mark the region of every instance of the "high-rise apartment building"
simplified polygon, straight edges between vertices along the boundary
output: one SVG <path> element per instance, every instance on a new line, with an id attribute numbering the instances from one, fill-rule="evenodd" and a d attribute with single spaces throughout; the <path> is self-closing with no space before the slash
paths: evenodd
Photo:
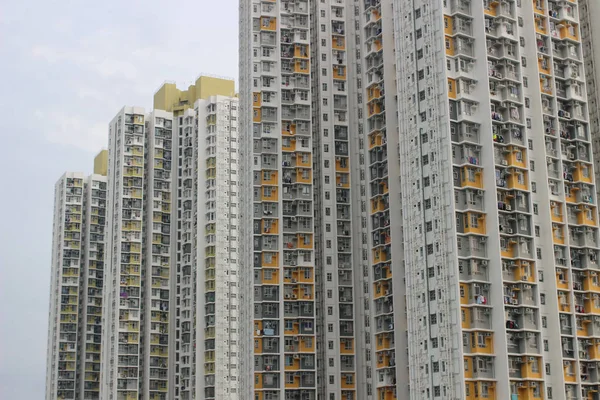
<path id="1" fill-rule="evenodd" d="M 243 379 L 244 359 L 249 347 L 243 347 L 240 338 L 250 335 L 250 324 L 241 320 L 251 318 L 251 313 L 240 314 L 244 298 L 249 299 L 252 295 L 241 292 L 237 281 L 240 274 L 238 248 L 241 244 L 239 217 L 239 137 L 237 122 L 238 102 L 234 95 L 234 80 L 202 75 L 186 91 L 181 91 L 172 84 L 164 84 L 154 96 L 154 108 L 172 111 L 175 136 L 174 148 L 177 176 L 173 196 L 177 208 L 174 212 L 177 246 L 173 249 L 176 268 L 176 333 L 172 347 L 178 361 L 171 367 L 175 375 L 173 391 L 174 398 L 186 400 L 196 398 L 235 399 L 249 391 L 243 385 L 249 385 L 248 379 Z"/>
<path id="2" fill-rule="evenodd" d="M 600 27 L 595 27 L 594 23 L 600 19 L 600 4 L 592 0 L 581 0 L 579 5 L 580 9 L 582 47 L 586 80 L 586 86 L 588 101 L 588 108 L 590 128 L 590 132 L 592 139 L 592 147 L 594 156 L 596 177 L 596 182 L 599 182 L 600 164 L 600 155 L 599 151 L 600 147 L 600 105 L 599 101 L 600 89 L 600 48 L 598 44 L 600 41 Z M 599 191 L 599 185 L 595 188 Z"/>
<path id="3" fill-rule="evenodd" d="M 105 399 L 147 399 L 237 398 L 240 383 L 238 358 L 241 354 L 238 341 L 240 318 L 237 307 L 241 297 L 237 285 L 238 263 L 237 156 L 237 99 L 233 97 L 234 81 L 201 75 L 185 92 L 165 83 L 155 94 L 153 111 L 149 113 L 138 107 L 124 107 L 110 123 L 108 174 L 109 216 L 107 251 L 107 269 L 104 306 L 102 389 Z"/>
<path id="4" fill-rule="evenodd" d="M 99 399 L 100 343 L 102 310 L 101 305 L 103 281 L 105 213 L 106 207 L 106 179 L 101 169 L 95 168 L 95 173 L 87 177 L 80 173 L 66 172 L 55 186 L 50 304 L 47 358 L 46 399 Z M 107 155 L 104 150 L 96 158 L 96 163 L 101 163 Z"/>
<path id="5" fill-rule="evenodd" d="M 253 198 L 244 197 L 243 210 L 254 213 L 253 246 L 244 262 L 253 262 L 255 273 L 255 314 L 257 333 L 254 345 L 255 398 L 262 399 L 308 399 L 317 394 L 323 399 L 372 398 L 383 399 L 592 398 L 598 389 L 597 363 L 600 292 L 597 276 L 598 236 L 596 192 L 583 58 L 594 47 L 581 48 L 580 18 L 593 17 L 588 2 L 536 0 L 421 0 L 398 2 L 387 0 L 328 0 L 311 2 L 240 2 L 240 98 L 243 166 L 255 170 L 244 179 L 254 183 Z M 315 307 L 295 290 L 299 285 L 315 284 Z M 315 352 L 302 346 L 303 341 L 318 340 Z M 263 222 L 277 223 L 283 230 L 264 229 Z M 306 363 L 316 357 L 317 378 Z M 312 169 L 297 163 L 310 157 Z M 300 237 L 311 247 L 300 250 Z M 314 208 L 307 216 L 296 211 Z M 271 247 L 273 235 L 281 238 Z M 308 327 L 316 326 L 314 339 Z M 312 182 L 299 180 L 312 175 Z"/>
<path id="6" fill-rule="evenodd" d="M 254 395 L 256 400 L 277 399 L 317 400 L 317 320 L 315 252 L 315 239 L 313 167 L 313 130 L 311 106 L 314 100 L 311 94 L 311 59 L 312 55 L 308 1 L 250 1 L 240 3 L 240 54 L 241 62 L 240 79 L 243 143 L 245 205 L 243 211 L 245 230 L 242 237 L 253 236 L 252 247 L 246 248 L 244 264 L 247 273 L 252 265 L 254 293 Z M 344 334 L 352 333 L 350 327 Z"/>

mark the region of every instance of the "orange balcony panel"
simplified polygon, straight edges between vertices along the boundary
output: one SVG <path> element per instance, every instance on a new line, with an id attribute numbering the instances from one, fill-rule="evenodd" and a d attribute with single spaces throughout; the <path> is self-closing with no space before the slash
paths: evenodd
<path id="1" fill-rule="evenodd" d="M 461 169 L 461 187 L 469 187 L 483 189 L 483 183 L 482 179 L 483 175 L 483 170 L 480 168 L 475 168 L 467 166 Z"/>
<path id="2" fill-rule="evenodd" d="M 461 307 L 461 325 L 463 329 L 470 329 L 471 314 L 471 310 L 472 309 L 468 308 Z"/>
<path id="3" fill-rule="evenodd" d="M 596 360 L 600 358 L 600 346 L 598 340 L 596 339 L 592 345 L 588 347 L 589 355 L 590 355 L 590 359 Z"/>
<path id="4" fill-rule="evenodd" d="M 286 326 L 284 333 L 287 335 L 298 335 L 299 333 L 299 322 L 295 321 L 291 326 L 291 329 L 287 329 L 290 327 L 288 326 Z"/>
<path id="5" fill-rule="evenodd" d="M 466 233 L 480 234 L 485 235 L 486 233 L 486 214 L 473 213 L 469 212 L 465 214 L 464 221 L 465 226 L 464 231 Z"/>
<path id="6" fill-rule="evenodd" d="M 383 137 L 381 133 L 382 132 L 377 131 L 370 134 L 369 135 L 369 148 L 371 149 L 377 146 L 381 146 L 383 143 Z"/>
<path id="7" fill-rule="evenodd" d="M 262 195 L 261 197 L 262 201 L 278 201 L 278 188 L 276 187 L 263 187 L 262 190 Z"/>
<path id="8" fill-rule="evenodd" d="M 515 250 L 514 252 L 515 244 L 516 243 L 509 243 L 506 248 L 501 248 L 501 256 L 503 257 L 510 258 L 514 258 Z"/>
<path id="9" fill-rule="evenodd" d="M 348 188 L 350 187 L 350 183 L 347 174 L 336 174 L 336 186 L 340 188 Z M 345 177 L 346 179 L 343 178 Z"/>
<path id="10" fill-rule="evenodd" d="M 373 250 L 373 263 L 375 264 L 388 261 L 389 259 L 387 251 L 383 249 L 377 249 Z"/>
<path id="11" fill-rule="evenodd" d="M 294 124 L 287 122 L 289 123 L 283 123 L 282 126 L 282 135 L 285 136 L 294 136 L 296 133 L 296 124 Z"/>
<path id="12" fill-rule="evenodd" d="M 445 15 L 444 16 L 444 31 L 446 35 L 452 35 L 453 33 L 453 21 L 452 17 Z"/>
<path id="13" fill-rule="evenodd" d="M 262 172 L 262 176 L 261 183 L 264 185 L 277 185 L 278 183 L 278 171 L 264 170 Z"/>
<path id="14" fill-rule="evenodd" d="M 380 182 L 380 186 L 381 184 L 383 194 L 387 194 L 389 191 L 388 183 L 386 178 L 385 180 Z"/>
<path id="15" fill-rule="evenodd" d="M 568 202 L 572 203 L 576 203 L 577 202 L 576 193 L 577 191 L 572 188 L 567 189 L 569 190 L 565 190 L 565 200 Z"/>
<path id="16" fill-rule="evenodd" d="M 570 22 L 562 21 L 561 23 L 562 27 L 560 29 L 560 35 L 561 39 L 568 39 L 579 42 L 578 25 Z"/>
<path id="17" fill-rule="evenodd" d="M 378 282 L 374 283 L 374 298 L 377 299 L 385 296 L 389 294 L 388 289 L 389 291 L 389 287 L 387 282 Z"/>
<path id="18" fill-rule="evenodd" d="M 260 18 L 261 28 L 261 30 L 271 31 L 275 31 L 276 30 L 277 22 L 275 17 L 270 17 L 264 16 Z"/>
<path id="19" fill-rule="evenodd" d="M 355 383 L 354 374 L 346 373 L 343 375 L 348 376 L 352 376 L 352 378 L 349 382 L 346 377 L 343 377 L 341 380 L 341 385 L 342 389 L 354 389 L 355 387 Z"/>
<path id="20" fill-rule="evenodd" d="M 297 73 L 309 73 L 309 61 L 307 60 L 296 61 L 294 68 L 294 71 Z"/>
<path id="21" fill-rule="evenodd" d="M 480 344 L 476 342 L 472 344 L 471 348 L 471 352 L 473 353 L 488 354 L 493 354 L 494 352 L 494 344 L 493 337 L 490 333 L 490 336 L 485 336 L 484 344 L 481 347 Z"/>
<path id="22" fill-rule="evenodd" d="M 577 163 L 574 170 L 573 175 L 574 180 L 576 181 L 588 183 L 592 183 L 592 181 L 591 166 L 584 163 Z"/>
<path id="23" fill-rule="evenodd" d="M 449 98 L 455 99 L 457 98 L 457 94 L 456 81 L 453 79 L 448 78 L 448 94 Z"/>
<path id="24" fill-rule="evenodd" d="M 381 104 L 378 102 L 374 102 L 376 103 L 372 103 L 368 104 L 368 116 L 370 117 L 376 114 L 380 114 L 382 111 Z"/>
<path id="25" fill-rule="evenodd" d="M 381 14 L 379 10 L 378 9 L 374 9 L 373 11 L 372 9 L 372 17 L 374 21 L 379 21 L 381 18 Z"/>
<path id="26" fill-rule="evenodd" d="M 587 205 L 581 205 L 577 208 L 579 208 L 580 212 L 579 211 L 577 220 L 578 224 L 592 226 L 597 226 L 597 212 L 595 207 Z"/>
<path id="27" fill-rule="evenodd" d="M 379 355 L 379 354 L 375 357 L 377 357 L 376 368 L 384 368 L 389 366 L 390 364 L 390 358 L 387 354 L 383 354 Z"/>
<path id="28" fill-rule="evenodd" d="M 348 159 L 344 157 L 336 157 L 336 172 L 349 172 L 349 166 Z"/>
<path id="29" fill-rule="evenodd" d="M 600 290 L 600 285 L 598 275 L 598 273 L 594 271 L 590 272 L 587 272 L 585 278 L 583 282 L 583 290 L 588 291 L 599 292 Z"/>
<path id="30" fill-rule="evenodd" d="M 299 370 L 300 368 L 300 360 L 298 359 L 293 359 L 293 360 L 292 364 L 288 365 L 287 363 L 285 366 L 285 370 Z"/>
<path id="31" fill-rule="evenodd" d="M 564 376 L 565 382 L 571 383 L 575 383 L 577 381 L 576 376 L 577 375 L 573 372 L 576 367 L 573 362 L 573 364 L 571 367 L 565 366 L 563 368 L 564 372 Z M 572 370 L 568 369 L 571 368 Z"/>
<path id="32" fill-rule="evenodd" d="M 254 108 L 253 111 L 253 122 L 261 122 L 261 110 L 258 108 Z"/>
<path id="33" fill-rule="evenodd" d="M 270 267 L 277 268 L 279 264 L 278 263 L 278 253 L 263 253 L 262 258 L 262 266 L 265 267 Z"/>
<path id="34" fill-rule="evenodd" d="M 526 171 L 515 170 L 515 169 L 511 170 L 509 169 L 510 173 L 511 172 L 507 180 L 507 187 L 510 189 L 528 190 L 528 175 Z"/>
<path id="35" fill-rule="evenodd" d="M 383 387 L 381 387 L 377 389 L 377 399 L 384 400 L 396 400 L 397 398 L 393 390 L 389 388 Z"/>
<path id="36" fill-rule="evenodd" d="M 253 107 L 261 107 L 261 93 L 259 92 L 254 92 L 253 95 Z"/>
<path id="37" fill-rule="evenodd" d="M 333 78 L 339 80 L 346 80 L 346 68 L 342 66 L 337 66 L 333 68 Z"/>
<path id="38" fill-rule="evenodd" d="M 272 285 L 279 284 L 279 277 L 278 270 L 273 270 L 269 269 L 267 270 L 263 270 L 262 277 L 262 283 L 265 284 L 270 284 Z"/>
<path id="39" fill-rule="evenodd" d="M 455 55 L 455 44 L 454 40 L 450 37 L 449 36 L 445 36 L 445 43 L 446 55 L 451 56 Z"/>
<path id="40" fill-rule="evenodd" d="M 465 379 L 472 379 L 473 377 L 473 362 L 472 357 L 464 357 L 464 369 L 465 369 L 464 373 Z"/>
<path id="41" fill-rule="evenodd" d="M 286 380 L 285 384 L 285 388 L 299 388 L 300 386 L 300 378 L 299 376 L 295 376 L 293 382 L 289 382 Z"/>
<path id="42" fill-rule="evenodd" d="M 546 19 L 545 17 L 541 17 L 536 15 L 535 18 L 535 29 L 536 33 L 542 34 L 546 35 L 547 33 L 546 23 Z"/>
<path id="43" fill-rule="evenodd" d="M 304 45 L 296 45 L 294 51 L 294 57 L 299 58 L 308 58 L 309 56 L 308 50 L 308 46 Z"/>
<path id="44" fill-rule="evenodd" d="M 587 337 L 588 335 L 588 333 L 587 326 L 583 325 L 581 325 L 577 327 L 577 331 L 576 332 L 577 336 L 582 337 Z"/>
<path id="45" fill-rule="evenodd" d="M 550 75 L 551 73 L 550 66 L 550 62 L 548 58 L 544 57 L 540 58 L 538 58 L 538 68 L 539 72 L 543 74 Z M 542 89 L 544 85 L 543 84 L 541 79 L 540 81 L 540 88 Z M 551 92 L 548 94 L 552 94 Z"/>
<path id="46" fill-rule="evenodd" d="M 558 202 L 552 201 L 550 206 L 551 208 L 551 216 L 552 222 L 562 223 L 564 222 L 563 218 L 562 207 L 562 203 Z"/>
<path id="47" fill-rule="evenodd" d="M 585 301 L 584 305 L 586 314 L 587 313 L 600 314 L 600 304 L 592 298 L 590 299 Z"/>
<path id="48" fill-rule="evenodd" d="M 262 340 L 257 338 L 255 339 L 254 340 L 254 352 L 257 353 L 262 353 Z"/>
<path id="49" fill-rule="evenodd" d="M 565 241 L 564 232 L 564 227 L 559 225 L 554 225 L 554 223 L 552 228 L 553 232 L 553 243 L 555 244 L 564 245 Z"/>
<path id="50" fill-rule="evenodd" d="M 354 354 L 354 339 L 346 339 L 349 341 L 345 342 L 340 342 L 340 353 L 343 354 Z"/>
<path id="51" fill-rule="evenodd" d="M 376 86 L 371 86 L 371 87 L 367 89 L 367 94 L 368 96 L 367 101 L 369 102 L 375 99 L 377 99 L 381 97 L 382 92 L 377 84 Z"/>
<path id="52" fill-rule="evenodd" d="M 569 283 L 567 280 L 561 279 L 561 276 L 565 276 L 563 275 L 566 274 L 566 271 L 563 272 L 557 271 L 556 276 L 557 274 L 556 279 L 557 289 L 569 290 Z"/>
<path id="53" fill-rule="evenodd" d="M 390 349 L 391 347 L 391 341 L 389 336 L 386 332 L 382 334 L 378 334 L 375 339 L 376 343 L 376 351 L 380 351 Z"/>
<path id="54" fill-rule="evenodd" d="M 314 338 L 310 338 L 310 341 L 305 340 L 307 339 L 302 339 L 300 342 L 299 350 L 303 352 L 314 352 L 315 341 Z"/>
<path id="55" fill-rule="evenodd" d="M 510 152 L 507 158 L 508 164 L 511 166 L 523 168 L 528 168 L 527 163 L 526 154 L 522 148 L 515 146 L 509 148 Z"/>
<path id="56" fill-rule="evenodd" d="M 373 42 L 373 45 L 375 49 L 375 51 L 380 51 L 382 48 L 382 41 L 379 39 L 378 39 Z"/>
<path id="57" fill-rule="evenodd" d="M 274 235 L 279 233 L 278 228 L 278 222 L 280 222 L 276 219 L 271 219 L 267 220 L 263 219 L 262 222 L 261 227 L 261 231 L 265 234 L 272 234 Z"/>
<path id="58" fill-rule="evenodd" d="M 298 248 L 301 249 L 312 249 L 313 247 L 313 243 L 312 234 L 304 233 L 302 234 L 298 234 L 297 238 Z"/>
<path id="59" fill-rule="evenodd" d="M 498 2 L 496 1 L 491 1 L 489 5 L 489 6 L 484 8 L 484 13 L 487 15 L 493 16 L 497 16 L 497 10 Z"/>
<path id="60" fill-rule="evenodd" d="M 308 184 L 312 183 L 312 170 L 307 168 L 297 168 L 296 171 L 296 181 L 299 183 L 303 183 Z"/>
<path id="61" fill-rule="evenodd" d="M 340 50 L 345 50 L 345 38 L 343 37 L 336 36 L 332 38 L 332 45 L 333 49 Z"/>
<path id="62" fill-rule="evenodd" d="M 533 0 L 533 4 L 534 12 L 545 16 L 546 14 L 546 10 L 542 1 L 534 0 Z"/>
<path id="63" fill-rule="evenodd" d="M 568 297 L 559 295 L 558 297 L 559 311 L 562 312 L 566 313 L 571 312 L 571 307 L 569 302 Z"/>
<path id="64" fill-rule="evenodd" d="M 296 155 L 296 165 L 300 167 L 312 167 L 312 161 L 311 154 L 309 153 L 305 153 L 297 152 Z"/>
<path id="65" fill-rule="evenodd" d="M 460 298 L 460 303 L 465 305 L 468 304 L 469 304 L 469 294 L 470 290 L 469 289 L 469 285 L 465 283 L 461 283 L 460 286 L 460 294 L 461 300 Z"/>
<path id="66" fill-rule="evenodd" d="M 523 378 L 530 379 L 541 379 L 542 377 L 541 372 L 543 368 L 541 364 L 541 359 L 537 357 L 525 356 L 521 365 L 521 374 Z M 536 363 L 537 369 L 535 373 L 533 367 Z"/>
<path id="67" fill-rule="evenodd" d="M 291 138 L 288 140 L 283 140 L 282 143 L 282 150 L 285 151 L 292 152 L 296 150 L 296 140 L 295 138 Z"/>

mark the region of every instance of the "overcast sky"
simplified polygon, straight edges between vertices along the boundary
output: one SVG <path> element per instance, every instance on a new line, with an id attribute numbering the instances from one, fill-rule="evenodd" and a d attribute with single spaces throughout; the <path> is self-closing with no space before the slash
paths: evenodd
<path id="1" fill-rule="evenodd" d="M 107 124 L 124 104 L 151 107 L 153 94 L 165 80 L 176 81 L 179 87 L 187 87 L 201 72 L 237 78 L 237 0 L 160 2 L 155 0 L 101 1 L 30 0 L 26 1 L 0 1 L 0 75 L 2 79 L 0 91 L 0 134 L 3 155 L 0 159 L 0 207 L 2 214 L 0 221 L 0 399 L 39 400 L 44 398 L 46 346 L 54 182 L 67 170 L 91 173 L 93 157 L 107 142 Z"/>

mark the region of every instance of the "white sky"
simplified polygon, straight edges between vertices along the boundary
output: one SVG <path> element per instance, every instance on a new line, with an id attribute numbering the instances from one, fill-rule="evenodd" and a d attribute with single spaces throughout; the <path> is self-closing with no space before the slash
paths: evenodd
<path id="1" fill-rule="evenodd" d="M 0 221 L 0 399 L 39 400 L 44 398 L 46 345 L 54 183 L 66 170 L 91 173 L 94 155 L 107 143 L 107 124 L 123 105 L 151 106 L 153 94 L 165 80 L 176 81 L 179 87 L 187 87 L 201 72 L 237 78 L 238 0 L 160 2 L 155 0 L 101 1 L 50 0 L 0 1 L 0 75 L 3 79 L 0 95 L 0 138 L 2 142 L 0 204 L 3 215 Z"/>

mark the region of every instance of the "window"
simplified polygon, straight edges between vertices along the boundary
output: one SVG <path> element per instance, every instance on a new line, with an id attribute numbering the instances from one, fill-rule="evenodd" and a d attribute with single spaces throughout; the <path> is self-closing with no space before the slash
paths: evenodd
<path id="1" fill-rule="evenodd" d="M 542 326 L 543 328 L 547 328 L 547 317 L 543 316 L 542 317 Z"/>
<path id="2" fill-rule="evenodd" d="M 528 146 L 529 150 L 533 150 L 533 142 L 530 138 L 528 141 Z"/>

